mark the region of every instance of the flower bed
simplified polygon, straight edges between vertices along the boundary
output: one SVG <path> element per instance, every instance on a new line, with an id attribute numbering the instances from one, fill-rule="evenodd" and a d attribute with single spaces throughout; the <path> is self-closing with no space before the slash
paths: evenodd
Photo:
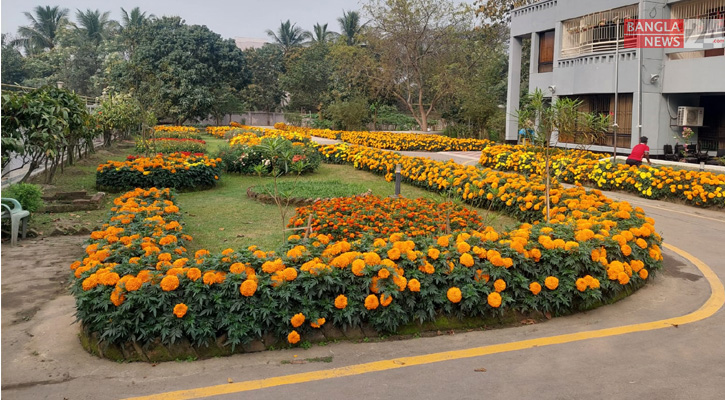
<path id="1" fill-rule="evenodd" d="M 190 139 L 194 139 L 201 140 L 201 135 L 198 129 L 192 127 L 178 126 L 165 126 L 163 125 L 154 127 L 154 138 L 167 138 Z"/>
<path id="2" fill-rule="evenodd" d="M 449 203 L 437 204 L 422 198 L 417 199 L 395 198 L 382 198 L 375 196 L 336 198 L 317 202 L 311 205 L 297 209 L 288 226 L 296 228 L 305 226 L 309 215 L 313 216 L 311 223 L 311 231 L 330 236 L 333 240 L 360 239 L 367 235 L 372 235 L 386 237 L 394 233 L 403 233 L 411 237 L 442 234 L 447 231 L 457 232 L 466 229 L 479 229 L 483 221 L 475 211 Z"/>
<path id="3" fill-rule="evenodd" d="M 706 207 L 725 207 L 725 174 L 716 174 L 711 172 L 684 170 L 679 170 L 664 166 L 652 167 L 648 166 L 634 167 L 623 164 L 612 165 L 610 161 L 600 162 L 601 154 L 581 151 L 566 151 L 558 150 L 552 157 L 552 174 L 562 182 L 587 184 L 606 190 L 622 190 L 637 194 L 642 197 L 656 199 L 679 200 L 691 205 Z M 480 165 L 492 168 L 540 175 L 544 174 L 545 162 L 539 152 L 535 152 L 524 146 L 516 146 L 500 145 L 484 149 L 480 159 Z"/>
<path id="4" fill-rule="evenodd" d="M 101 190 L 116 192 L 133 188 L 167 187 L 182 190 L 192 190 L 207 189 L 215 186 L 221 174 L 221 169 L 218 164 L 222 160 L 210 158 L 202 154 L 180 153 L 174 153 L 166 155 L 159 154 L 153 157 L 129 156 L 127 160 L 122 162 L 112 161 L 99 165 L 97 169 L 96 180 L 96 186 Z"/>
<path id="5" fill-rule="evenodd" d="M 311 173 L 318 169 L 322 158 L 311 141 L 306 137 L 291 133 L 286 133 L 279 131 L 271 131 L 260 136 L 254 133 L 244 133 L 231 138 L 229 147 L 219 149 L 218 155 L 222 160 L 224 170 L 229 173 L 256 174 L 255 168 L 259 165 L 265 165 L 265 173 L 271 172 L 273 165 L 270 159 L 275 157 L 266 154 L 268 148 L 267 144 L 273 138 L 281 137 L 285 139 L 280 151 L 289 155 L 287 168 L 280 168 L 281 175 L 293 170 L 292 163 L 302 163 L 302 173 Z"/>
<path id="6" fill-rule="evenodd" d="M 206 152 L 206 142 L 203 140 L 187 138 L 182 138 L 161 137 L 147 140 L 137 140 L 135 151 L 139 153 L 147 151 L 151 151 L 155 153 L 163 153 L 165 154 L 181 152 L 200 153 Z"/>
<path id="7" fill-rule="evenodd" d="M 452 151 L 480 151 L 494 143 L 484 139 L 463 139 L 431 134 L 398 133 L 386 132 L 346 131 L 337 131 L 289 126 L 284 126 L 285 131 L 303 132 L 312 136 L 341 140 L 348 143 L 382 149 L 401 151 L 425 151 L 429 152 Z"/>
<path id="8" fill-rule="evenodd" d="M 261 348 L 278 340 L 294 344 L 320 336 L 318 331 L 353 330 L 394 332 L 404 323 L 433 321 L 438 317 L 494 317 L 507 310 L 565 313 L 615 300 L 644 284 L 650 273 L 661 268 L 660 236 L 655 232 L 653 220 L 625 202 L 613 202 L 597 191 L 587 192 L 581 187 L 552 190 L 553 222 L 542 224 L 542 183 L 513 174 L 479 169 L 354 146 L 339 145 L 322 148 L 328 159 L 382 174 L 391 174 L 396 163 L 402 163 L 405 180 L 432 190 L 455 190 L 468 202 L 498 209 L 531 222 L 507 233 L 488 228 L 441 236 L 371 235 L 355 241 L 333 241 L 328 235 L 314 234 L 308 243 L 293 234 L 277 254 L 252 247 L 237 251 L 230 248 L 217 255 L 201 249 L 192 256 L 182 246 L 190 238 L 182 234 L 179 211 L 167 190 L 135 190 L 115 199 L 110 220 L 102 231 L 92 232 L 86 258 L 71 265 L 79 321 L 83 322 L 85 337 L 95 337 L 102 345 L 134 343 L 136 348 L 159 340 L 163 343 L 191 343 L 203 349 L 208 343 L 239 349 Z"/>

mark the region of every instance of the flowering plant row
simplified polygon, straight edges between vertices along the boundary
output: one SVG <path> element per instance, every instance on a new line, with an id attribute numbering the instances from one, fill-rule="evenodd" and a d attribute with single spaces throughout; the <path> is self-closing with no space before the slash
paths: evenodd
<path id="1" fill-rule="evenodd" d="M 642 197 L 656 199 L 677 199 L 691 205 L 706 207 L 710 206 L 725 207 L 725 174 L 717 174 L 710 172 L 675 169 L 663 166 L 653 167 L 648 166 L 632 167 L 621 163 L 614 165 L 609 161 L 600 162 L 602 155 L 590 152 L 559 150 L 552 158 L 552 173 L 562 182 L 588 184 L 607 190 L 622 190 L 635 193 Z M 480 165 L 492 168 L 541 175 L 545 169 L 545 162 L 541 154 L 523 146 L 500 145 L 488 147 L 481 152 Z"/>
<path id="2" fill-rule="evenodd" d="M 492 144 L 490 140 L 454 138 L 432 134 L 397 133 L 387 132 L 343 131 L 337 131 L 289 126 L 284 126 L 283 130 L 306 133 L 312 136 L 341 140 L 345 142 L 375 148 L 402 151 L 426 151 L 430 152 L 451 151 L 479 151 Z"/>
<path id="3" fill-rule="evenodd" d="M 546 311 L 564 313 L 601 304 L 643 284 L 651 272 L 661 267 L 660 236 L 655 232 L 653 220 L 625 202 L 613 202 L 596 191 L 587 193 L 580 187 L 553 190 L 554 220 L 541 224 L 542 185 L 511 174 L 456 165 L 355 146 L 340 145 L 323 148 L 328 159 L 352 163 L 358 168 L 384 174 L 392 172 L 396 163 L 403 164 L 403 176 L 412 183 L 434 190 L 455 190 L 470 202 L 495 207 L 534 220 L 510 232 L 497 232 L 490 227 L 443 236 L 367 235 L 356 241 L 334 240 L 328 235 L 314 233 L 307 241 L 294 234 L 276 254 L 252 247 L 237 251 L 230 248 L 215 256 L 204 250 L 188 255 L 183 243 L 192 239 L 182 233 L 179 210 L 168 190 L 137 189 L 114 200 L 113 215 L 101 231 L 92 232 L 85 258 L 72 265 L 79 320 L 89 332 L 97 333 L 103 341 L 118 343 L 129 341 L 147 343 L 159 338 L 166 344 L 185 339 L 199 345 L 223 336 L 233 347 L 271 334 L 294 345 L 327 323 L 343 329 L 369 323 L 376 330 L 394 332 L 402 323 L 431 321 L 440 316 L 498 316 L 504 309 Z"/>
<path id="4" fill-rule="evenodd" d="M 275 130 L 263 133 L 248 132 L 234 136 L 230 141 L 230 145 L 219 150 L 218 155 L 221 159 L 225 172 L 247 174 L 254 174 L 260 172 L 257 168 L 261 165 L 263 173 L 270 173 L 276 168 L 277 173 L 284 174 L 289 172 L 310 173 L 315 171 L 321 163 L 321 157 L 314 144 L 306 137 Z"/>
<path id="5" fill-rule="evenodd" d="M 201 139 L 201 135 L 198 129 L 192 127 L 180 126 L 171 126 L 162 125 L 154 127 L 154 138 L 168 138 L 191 139 Z"/>
<path id="6" fill-rule="evenodd" d="M 192 190 L 207 189 L 215 186 L 221 174 L 220 159 L 213 159 L 201 154 L 183 153 L 159 154 L 153 157 L 137 157 L 131 156 L 124 162 L 110 161 L 97 167 L 96 180 L 96 185 L 99 189 L 114 192 L 136 188 L 167 187 L 182 190 Z"/>
<path id="7" fill-rule="evenodd" d="M 411 237 L 420 236 L 427 236 L 480 228 L 483 220 L 476 212 L 449 202 L 437 204 L 422 198 L 415 199 L 399 198 L 382 198 L 375 196 L 355 196 L 334 198 L 316 202 L 308 206 L 297 208 L 296 215 L 291 218 L 288 228 L 298 228 L 306 225 L 308 216 L 312 216 L 311 231 L 327 235 L 336 240 L 359 239 L 367 235 L 386 236 L 395 233 L 402 233 Z"/>
<path id="8" fill-rule="evenodd" d="M 203 140 L 187 138 L 163 137 L 159 137 L 143 141 L 140 139 L 136 140 L 136 152 L 141 153 L 149 150 L 156 153 L 164 153 L 164 154 L 180 152 L 203 153 L 206 151 L 206 142 Z"/>

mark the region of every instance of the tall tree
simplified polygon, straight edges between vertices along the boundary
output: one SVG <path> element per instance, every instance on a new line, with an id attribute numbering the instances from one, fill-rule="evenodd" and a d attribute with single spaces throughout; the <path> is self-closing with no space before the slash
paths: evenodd
<path id="1" fill-rule="evenodd" d="M 37 54 L 47 49 L 53 49 L 56 44 L 56 39 L 59 31 L 69 23 L 67 18 L 69 11 L 66 7 L 61 9 L 58 5 L 53 7 L 47 6 L 38 6 L 33 10 L 35 15 L 29 12 L 23 12 L 30 22 L 30 25 L 18 27 L 18 31 L 19 39 L 17 39 L 18 43 L 23 46 L 27 54 Z"/>
<path id="2" fill-rule="evenodd" d="M 473 4 L 477 7 L 476 14 L 483 18 L 484 22 L 493 24 L 509 22 L 510 17 L 510 11 L 527 3 L 528 0 L 478 0 Z"/>
<path id="3" fill-rule="evenodd" d="M 265 44 L 262 48 L 256 49 L 252 48 L 244 50 L 246 62 L 250 72 L 251 80 L 250 84 L 242 90 L 242 95 L 245 102 L 248 107 L 254 110 L 260 111 L 277 111 L 281 105 L 284 92 L 281 88 L 279 80 L 284 70 L 284 57 L 280 47 L 270 44 Z"/>
<path id="4" fill-rule="evenodd" d="M 329 99 L 329 89 L 331 66 L 327 59 L 331 47 L 321 44 L 315 44 L 309 47 L 296 49 L 286 57 L 286 71 L 281 80 L 282 88 L 289 93 L 290 99 L 288 109 L 297 111 L 301 109 L 305 111 L 318 112 Z"/>
<path id="5" fill-rule="evenodd" d="M 110 12 L 108 11 L 101 13 L 98 9 L 94 10 L 88 9 L 85 11 L 77 10 L 76 16 L 77 22 L 77 28 L 81 36 L 92 44 L 98 46 L 108 36 L 112 23 L 109 19 Z"/>
<path id="6" fill-rule="evenodd" d="M 358 34 L 360 34 L 364 24 L 360 24 L 360 16 L 357 11 L 353 11 L 345 12 L 343 9 L 343 16 L 337 19 L 340 25 L 341 32 L 341 36 L 343 36 L 347 45 L 352 45 L 356 44 Z"/>
<path id="7" fill-rule="evenodd" d="M 12 45 L 4 32 L 2 35 L 2 53 L 0 57 L 2 76 L 2 83 L 21 83 L 25 77 L 24 64 L 24 59 L 16 47 Z"/>
<path id="8" fill-rule="evenodd" d="M 327 30 L 328 24 L 321 25 L 317 22 L 313 27 L 313 31 L 304 33 L 305 38 L 309 40 L 311 44 L 318 43 L 326 43 L 331 40 L 332 40 L 340 34 L 335 32 Z"/>
<path id="9" fill-rule="evenodd" d="M 287 55 L 291 49 L 302 45 L 306 36 L 306 32 L 301 28 L 287 20 L 287 21 L 281 23 L 276 33 L 270 29 L 266 31 L 267 35 L 273 39 L 277 45 L 281 46 L 285 55 Z"/>
<path id="10" fill-rule="evenodd" d="M 122 30 L 141 27 L 144 24 L 151 18 L 155 18 L 154 14 L 146 15 L 146 12 L 141 12 L 139 7 L 132 8 L 130 12 L 128 12 L 121 6 L 121 26 Z"/>
<path id="11" fill-rule="evenodd" d="M 372 0 L 364 7 L 371 18 L 371 28 L 364 38 L 379 63 L 370 75 L 383 90 L 395 97 L 410 111 L 422 130 L 427 130 L 429 116 L 439 103 L 454 91 L 456 77 L 476 63 L 473 59 L 468 59 L 463 49 L 467 36 L 472 30 L 471 14 L 464 4 L 457 5 L 447 0 Z"/>

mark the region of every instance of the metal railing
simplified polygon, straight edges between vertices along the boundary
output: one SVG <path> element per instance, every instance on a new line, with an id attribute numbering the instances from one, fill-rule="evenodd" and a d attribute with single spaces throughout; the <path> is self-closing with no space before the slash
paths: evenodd
<path id="1" fill-rule="evenodd" d="M 588 54 L 596 53 L 613 52 L 618 45 L 620 49 L 624 49 L 624 19 L 636 19 L 638 15 L 637 4 L 629 6 L 594 13 L 581 17 L 564 21 L 562 25 L 562 39 L 561 58 L 568 58 Z"/>

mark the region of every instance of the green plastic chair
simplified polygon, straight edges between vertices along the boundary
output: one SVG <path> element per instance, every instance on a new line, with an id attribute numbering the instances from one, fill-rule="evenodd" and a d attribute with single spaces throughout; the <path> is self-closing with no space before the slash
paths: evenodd
<path id="1" fill-rule="evenodd" d="M 2 208 L 2 212 L 1 219 L 11 219 L 11 246 L 16 246 L 20 226 L 22 223 L 22 238 L 25 239 L 27 231 L 27 223 L 29 219 L 30 213 L 28 210 L 23 210 L 21 204 L 16 200 L 12 198 L 1 198 Z"/>

